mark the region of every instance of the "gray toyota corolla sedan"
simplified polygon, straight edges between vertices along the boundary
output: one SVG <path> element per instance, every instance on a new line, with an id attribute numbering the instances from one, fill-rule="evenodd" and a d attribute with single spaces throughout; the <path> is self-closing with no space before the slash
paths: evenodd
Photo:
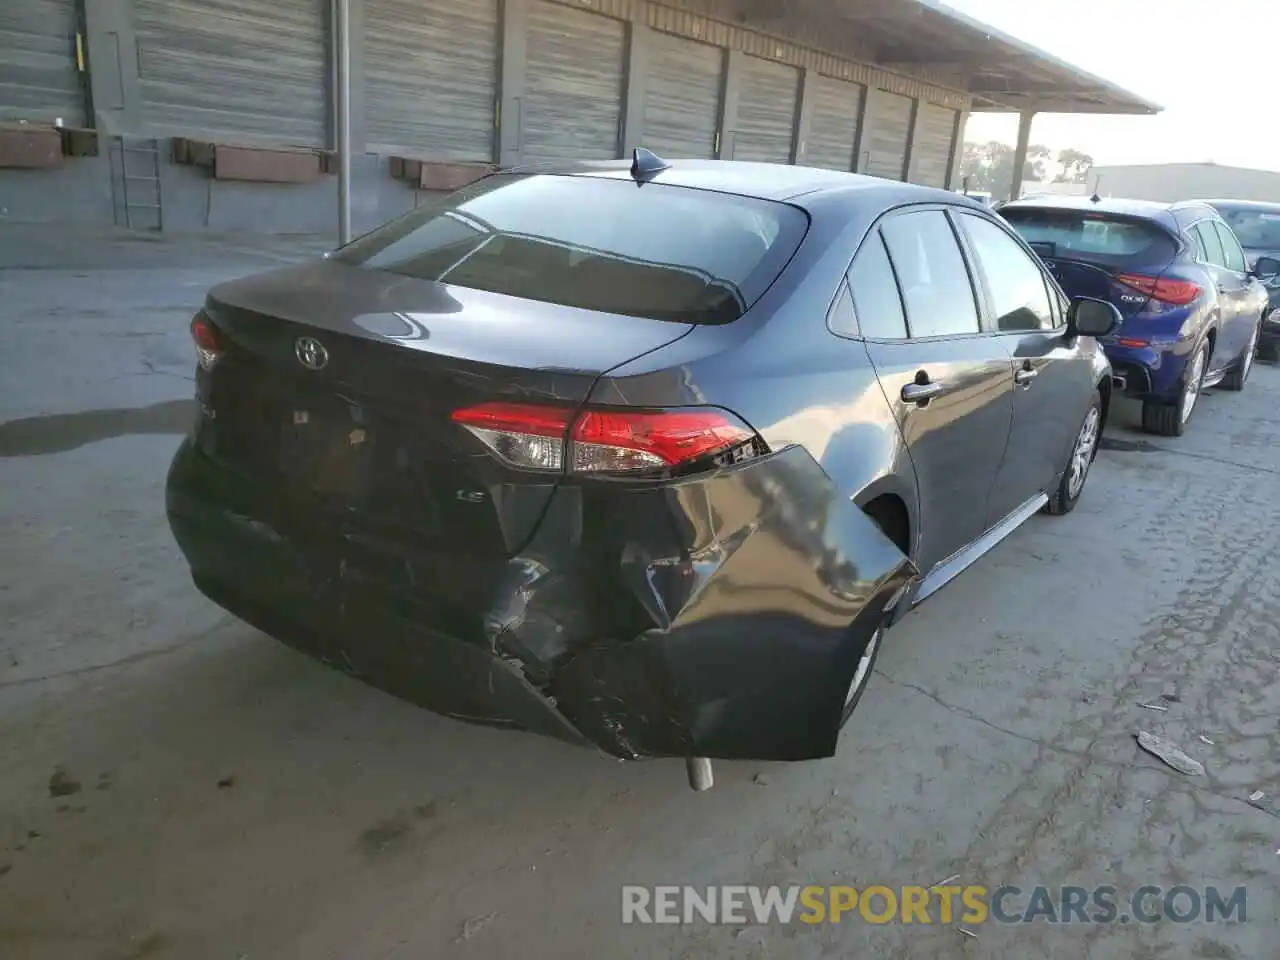
<path id="1" fill-rule="evenodd" d="M 319 260 L 218 286 L 191 323 L 197 352 L 197 421 L 174 458 L 167 485 L 167 516 L 200 591 L 280 640 L 415 703 L 453 717 L 556 735 L 625 758 L 686 757 L 695 786 L 709 786 L 710 758 L 793 760 L 828 757 L 867 682 L 887 626 L 944 585 L 1036 512 L 1068 513 L 1081 494 L 1112 395 L 1110 368 L 1094 340 L 1119 320 L 1111 305 L 1067 300 L 1028 247 L 995 216 L 953 193 L 844 173 L 779 165 L 662 159 L 640 150 L 632 161 L 500 172 L 400 218 Z"/>

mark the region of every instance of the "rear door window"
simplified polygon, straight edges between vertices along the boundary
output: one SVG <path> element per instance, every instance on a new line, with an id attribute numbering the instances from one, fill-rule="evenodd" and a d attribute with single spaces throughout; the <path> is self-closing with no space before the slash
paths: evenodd
<path id="1" fill-rule="evenodd" d="M 1175 239 L 1158 225 L 1138 219 L 1084 210 L 1006 207 L 1000 213 L 1039 255 L 1051 258 L 1078 259 L 1110 265 L 1172 259 L 1176 252 Z"/>
<path id="2" fill-rule="evenodd" d="M 902 295 L 910 336 L 915 338 L 978 333 L 979 325 L 975 296 L 968 270 L 950 222 L 942 211 L 930 210 L 893 216 L 883 223 L 882 231 Z"/>
<path id="3" fill-rule="evenodd" d="M 1201 244 L 1206 252 L 1206 262 L 1222 267 L 1226 267 L 1226 256 L 1219 236 L 1211 221 L 1202 221 L 1193 227 L 1200 239 Z"/>
<path id="4" fill-rule="evenodd" d="M 983 218 L 962 213 L 958 218 L 971 242 L 973 252 L 986 283 L 997 328 L 1001 332 L 1053 329 L 1056 325 L 1044 274 L 1039 264 L 1031 258 L 1016 241 L 997 225 Z"/>
<path id="5" fill-rule="evenodd" d="M 908 335 L 902 301 L 892 265 L 889 260 L 880 232 L 876 230 L 867 237 L 859 251 L 848 276 L 858 327 L 864 337 L 875 339 L 901 339 Z"/>
<path id="6" fill-rule="evenodd" d="M 1248 269 L 1243 251 L 1236 237 L 1226 225 L 1220 222 L 1215 222 L 1214 226 L 1216 229 L 1224 251 L 1226 267 L 1234 271 L 1243 273 Z"/>
<path id="7" fill-rule="evenodd" d="M 431 205 L 422 207 L 349 244 L 334 255 L 337 261 L 431 281 L 597 311 L 698 324 L 726 323 L 737 319 L 755 303 L 791 259 L 808 228 L 808 216 L 796 207 L 771 201 L 657 183 L 636 184 L 630 178 L 540 175 L 491 175 Z"/>

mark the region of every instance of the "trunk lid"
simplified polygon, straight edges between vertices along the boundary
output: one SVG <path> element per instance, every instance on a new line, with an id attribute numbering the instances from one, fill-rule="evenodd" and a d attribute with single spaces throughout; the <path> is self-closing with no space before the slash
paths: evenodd
<path id="1" fill-rule="evenodd" d="M 581 405 L 602 372 L 683 336 L 689 325 L 599 313 L 437 283 L 325 260 L 226 284 L 210 291 L 205 310 L 219 331 L 226 350 L 210 373 L 199 376 L 200 400 L 212 413 L 199 430 L 203 450 L 273 496 L 284 512 L 302 525 L 319 523 L 347 540 L 349 551 L 370 540 L 368 561 L 397 566 L 402 549 L 433 556 L 455 581 L 469 559 L 485 563 L 517 553 L 531 535 L 557 485 L 557 477 L 508 470 L 449 417 L 456 408 L 498 399 Z"/>

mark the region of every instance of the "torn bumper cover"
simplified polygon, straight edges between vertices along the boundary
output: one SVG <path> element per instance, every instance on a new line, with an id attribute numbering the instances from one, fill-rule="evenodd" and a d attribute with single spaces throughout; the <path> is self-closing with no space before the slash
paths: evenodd
<path id="1" fill-rule="evenodd" d="M 511 726 L 601 748 L 623 758 L 658 756 L 794 760 L 833 755 L 846 694 L 866 642 L 883 620 L 887 604 L 916 573 L 908 558 L 830 480 L 808 453 L 799 446 L 696 479 L 650 485 L 562 484 L 528 545 L 495 571 L 489 606 L 475 612 L 474 630 L 423 602 L 423 591 L 404 589 L 416 559 L 399 543 L 371 563 L 367 536 L 359 554 L 348 551 L 352 536 L 317 526 L 297 531 L 186 442 L 171 466 L 167 495 L 170 524 L 199 588 L 217 603 L 283 642 L 415 704 L 462 720 Z"/>

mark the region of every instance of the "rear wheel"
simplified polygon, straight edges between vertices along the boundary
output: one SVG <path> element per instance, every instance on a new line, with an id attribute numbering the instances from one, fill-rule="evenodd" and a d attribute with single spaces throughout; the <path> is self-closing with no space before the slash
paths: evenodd
<path id="1" fill-rule="evenodd" d="M 891 616 L 890 611 L 869 639 L 861 654 L 853 677 L 847 692 L 840 723 L 842 727 L 847 723 L 868 686 L 874 665 L 881 649 Z M 909 536 L 906 527 L 908 521 L 900 508 L 890 508 L 889 504 L 878 501 L 868 505 L 865 511 L 885 535 L 907 554 Z"/>
<path id="2" fill-rule="evenodd" d="M 1072 448 L 1067 465 L 1057 489 L 1045 507 L 1045 512 L 1054 515 L 1063 515 L 1074 509 L 1082 493 L 1091 466 L 1096 456 L 1102 428 L 1101 394 L 1095 391 Z"/>
<path id="3" fill-rule="evenodd" d="M 1178 400 L 1173 404 L 1152 400 L 1144 401 L 1142 409 L 1142 425 L 1147 432 L 1163 436 L 1181 436 L 1197 404 L 1207 365 L 1208 353 L 1208 343 L 1201 343 L 1188 365 Z"/>
<path id="4" fill-rule="evenodd" d="M 1259 335 L 1260 325 L 1260 320 L 1259 325 L 1255 325 L 1247 345 L 1235 367 L 1221 382 L 1224 389 L 1237 392 L 1243 390 L 1250 374 L 1256 352 Z"/>

